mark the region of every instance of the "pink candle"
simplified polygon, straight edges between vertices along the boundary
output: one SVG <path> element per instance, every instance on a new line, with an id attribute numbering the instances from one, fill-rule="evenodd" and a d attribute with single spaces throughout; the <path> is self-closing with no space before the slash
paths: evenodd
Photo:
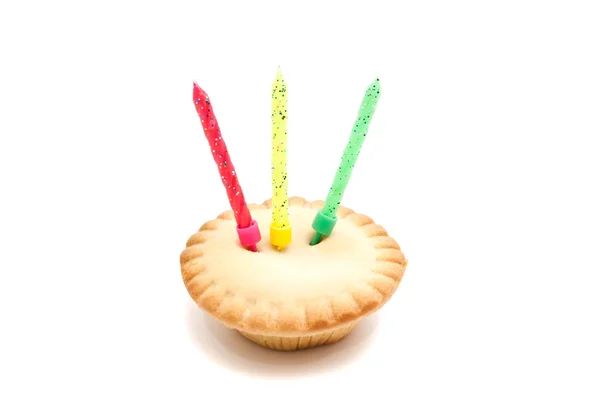
<path id="1" fill-rule="evenodd" d="M 252 217 L 248 208 L 235 170 L 222 135 L 210 101 L 208 96 L 204 90 L 194 83 L 193 92 L 193 100 L 214 159 L 217 166 L 224 186 L 239 229 L 244 229 L 250 227 L 253 223 Z M 252 251 L 256 252 L 257 250 L 255 245 L 248 245 Z"/>

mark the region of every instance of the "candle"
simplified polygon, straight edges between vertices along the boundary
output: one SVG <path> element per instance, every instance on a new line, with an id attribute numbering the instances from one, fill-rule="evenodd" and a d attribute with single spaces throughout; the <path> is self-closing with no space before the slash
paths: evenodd
<path id="1" fill-rule="evenodd" d="M 288 198 L 287 189 L 288 185 L 287 174 L 287 87 L 279 68 L 275 80 L 272 85 L 272 111 L 271 115 L 272 123 L 272 152 L 271 156 L 272 166 L 272 221 L 270 229 L 270 238 L 272 245 L 281 250 L 287 246 L 291 241 L 291 227 L 289 222 L 288 209 Z"/>
<path id="2" fill-rule="evenodd" d="M 244 197 L 240 184 L 225 143 L 221 135 L 220 129 L 214 113 L 212 105 L 206 92 L 194 82 L 193 93 L 193 100 L 214 159 L 219 171 L 220 176 L 227 193 L 228 198 L 236 220 L 238 235 L 243 246 L 249 247 L 253 252 L 257 251 L 256 245 L 260 240 L 260 232 L 257 224 L 252 218 Z"/>
<path id="3" fill-rule="evenodd" d="M 359 155 L 360 150 L 368 132 L 369 125 L 375 111 L 380 95 L 380 87 L 378 77 L 368 88 L 364 96 L 358 115 L 342 157 L 341 161 L 323 207 L 317 214 L 312 226 L 316 232 L 310 245 L 318 244 L 323 235 L 330 235 L 337 221 L 336 213 L 348 184 L 351 174 Z"/>

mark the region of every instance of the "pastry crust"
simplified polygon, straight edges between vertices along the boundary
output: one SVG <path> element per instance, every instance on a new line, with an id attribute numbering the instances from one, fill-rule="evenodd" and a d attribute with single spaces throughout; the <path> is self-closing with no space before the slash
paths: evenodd
<path id="1" fill-rule="evenodd" d="M 314 344 L 306 340 L 306 347 L 335 342 L 349 332 L 359 320 L 383 306 L 395 292 L 403 276 L 407 262 L 396 241 L 369 217 L 340 206 L 338 213 L 339 221 L 336 230 L 347 230 L 364 249 L 358 249 L 349 242 L 346 249 L 339 249 L 345 242 L 335 242 L 336 231 L 321 244 L 331 240 L 330 246 L 339 246 L 330 252 L 335 262 L 319 262 L 316 255 L 306 259 L 306 265 L 310 265 L 313 259 L 322 266 L 332 266 L 332 272 L 322 271 L 323 280 L 319 280 L 321 272 L 301 273 L 294 283 L 284 283 L 287 265 L 271 268 L 270 272 L 278 274 L 273 283 L 254 283 L 252 279 L 263 266 L 256 267 L 255 263 L 268 263 L 263 259 L 248 259 L 283 256 L 253 255 L 242 254 L 246 259 L 236 261 L 236 254 L 241 246 L 235 241 L 219 243 L 220 233 L 234 231 L 233 211 L 227 211 L 202 225 L 199 231 L 190 237 L 180 259 L 182 277 L 189 294 L 198 306 L 227 326 L 238 330 L 247 337 L 264 346 L 275 343 L 271 348 L 280 349 L 292 349 L 305 348 L 301 342 L 308 338 L 318 338 Z M 300 240 L 308 243 L 309 239 L 296 236 L 293 215 L 313 215 L 323 205 L 323 201 L 307 202 L 304 198 L 292 197 L 289 201 L 294 238 L 291 245 Z M 249 205 L 250 210 L 263 217 L 269 212 L 271 200 L 259 205 Z M 263 237 L 258 249 L 270 248 L 268 233 L 263 231 Z M 290 249 L 295 258 L 303 258 L 301 251 L 307 253 L 315 251 Z M 224 249 L 223 243 L 231 245 L 232 250 Z M 337 261 L 340 254 L 349 260 Z M 345 263 L 348 263 L 348 274 L 344 274 Z M 261 222 L 261 229 L 269 229 Z"/>

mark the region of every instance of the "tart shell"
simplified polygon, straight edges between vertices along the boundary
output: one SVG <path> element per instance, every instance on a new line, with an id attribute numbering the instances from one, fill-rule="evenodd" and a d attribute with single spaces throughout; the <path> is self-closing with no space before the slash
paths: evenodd
<path id="1" fill-rule="evenodd" d="M 235 238 L 235 222 L 232 210 L 225 212 L 202 225 L 199 231 L 190 237 L 180 257 L 181 274 L 189 294 L 199 307 L 228 327 L 238 330 L 243 335 L 263 347 L 287 351 L 334 343 L 350 333 L 359 320 L 381 308 L 395 292 L 403 276 L 407 262 L 397 242 L 387 234 L 386 230 L 367 216 L 344 207 L 338 209 L 338 223 L 331 237 L 326 238 L 312 249 L 308 248 L 310 224 L 306 216 L 313 216 L 323 205 L 323 201 L 309 202 L 299 197 L 291 197 L 289 201 L 291 222 L 294 236 L 288 248 L 276 255 L 269 242 L 269 225 L 264 222 L 270 217 L 271 201 L 249 206 L 253 216 L 257 216 L 262 233 L 258 254 L 244 250 Z M 268 272 L 276 273 L 273 282 L 268 281 Z M 294 218 L 303 220 L 301 225 Z M 349 268 L 345 274 L 345 262 Z"/>

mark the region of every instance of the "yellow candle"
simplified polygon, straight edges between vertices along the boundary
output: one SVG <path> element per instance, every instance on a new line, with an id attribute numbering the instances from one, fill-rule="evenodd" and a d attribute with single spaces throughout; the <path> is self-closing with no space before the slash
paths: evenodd
<path id="1" fill-rule="evenodd" d="M 272 86 L 272 205 L 273 203 L 271 230 L 270 235 L 271 243 L 281 250 L 291 242 L 291 229 L 288 212 L 288 199 L 287 188 L 288 184 L 287 175 L 287 87 L 279 68 L 277 74 Z"/>

